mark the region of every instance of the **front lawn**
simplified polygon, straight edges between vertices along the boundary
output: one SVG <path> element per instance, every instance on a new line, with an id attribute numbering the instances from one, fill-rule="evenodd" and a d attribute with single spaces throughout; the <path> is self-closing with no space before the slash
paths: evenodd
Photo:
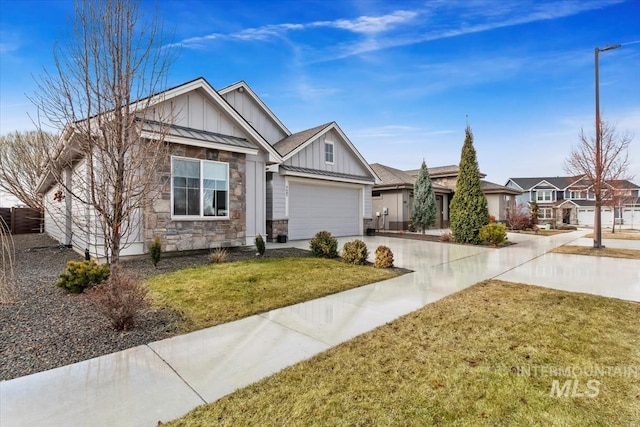
<path id="1" fill-rule="evenodd" d="M 368 266 L 354 266 L 335 260 L 310 258 L 299 258 L 263 259 L 211 265 L 185 269 L 152 277 L 147 280 L 154 305 L 168 307 L 180 313 L 184 319 L 183 330 L 187 332 L 235 320 L 255 314 L 313 299 L 397 276 L 399 272 L 393 269 L 378 269 Z"/>
<path id="2" fill-rule="evenodd" d="M 636 425 L 640 417 L 640 334 L 640 304 L 607 298 L 492 280 L 443 299 L 223 398 L 212 404 L 202 406 L 170 424 L 175 426 L 240 425 L 278 426 L 283 425 L 449 425 L 468 426 L 523 425 Z"/>
<path id="3" fill-rule="evenodd" d="M 640 259 L 640 250 L 617 248 L 613 248 L 607 247 L 596 249 L 591 246 L 563 245 L 552 250 L 549 252 L 556 253 L 569 254 L 593 256 L 604 257 L 608 257 L 628 259 Z"/>

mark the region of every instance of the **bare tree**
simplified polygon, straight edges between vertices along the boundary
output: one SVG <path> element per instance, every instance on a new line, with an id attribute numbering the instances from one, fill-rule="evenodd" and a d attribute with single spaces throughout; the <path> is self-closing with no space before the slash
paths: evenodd
<path id="1" fill-rule="evenodd" d="M 629 133 L 618 134 L 614 125 L 601 119 L 597 130 L 599 134 L 599 145 L 596 136 L 587 136 L 582 128 L 579 137 L 579 142 L 572 150 L 569 156 L 565 161 L 565 170 L 570 174 L 584 176 L 591 183 L 595 198 L 594 231 L 594 248 L 601 248 L 601 211 L 608 182 L 626 179 L 626 175 L 629 164 L 628 157 L 628 148 L 633 138 Z"/>
<path id="2" fill-rule="evenodd" d="M 98 236 L 93 243 L 102 245 L 107 262 L 117 263 L 122 249 L 130 245 L 129 236 L 135 235 L 144 208 L 155 182 L 154 172 L 167 153 L 165 137 L 174 117 L 170 108 L 163 108 L 161 90 L 165 88 L 167 74 L 174 57 L 167 46 L 168 40 L 158 13 L 148 14 L 140 10 L 135 0 L 79 0 L 77 4 L 72 29 L 65 44 L 54 48 L 55 69 L 38 78 L 38 91 L 32 98 L 50 125 L 63 129 L 62 142 L 49 156 L 48 175 L 79 208 L 83 215 L 73 215 L 73 224 L 88 236 Z"/>
<path id="3" fill-rule="evenodd" d="M 49 148 L 53 146 L 57 136 L 49 132 L 37 131 L 31 131 L 21 132 L 17 131 L 0 137 L 0 188 L 13 195 L 24 204 L 32 208 L 39 209 L 43 208 L 42 199 L 37 193 L 38 182 L 45 169 L 47 155 Z"/>
<path id="4" fill-rule="evenodd" d="M 16 285 L 13 271 L 14 259 L 14 246 L 12 237 L 8 227 L 4 220 L 0 215 L 0 304 L 9 304 L 15 302 L 17 296 L 15 286 Z"/>
<path id="5" fill-rule="evenodd" d="M 612 233 L 615 233 L 616 217 L 616 210 L 618 210 L 622 213 L 624 206 L 636 200 L 637 198 L 631 194 L 633 193 L 626 188 L 627 181 L 624 180 L 620 181 L 607 182 L 612 187 L 603 193 L 603 205 L 609 207 L 612 212 Z"/>

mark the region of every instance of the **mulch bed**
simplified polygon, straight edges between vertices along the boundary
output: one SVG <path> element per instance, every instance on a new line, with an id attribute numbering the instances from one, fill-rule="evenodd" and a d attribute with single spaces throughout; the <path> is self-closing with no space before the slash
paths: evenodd
<path id="1" fill-rule="evenodd" d="M 461 245 L 480 246 L 484 246 L 494 248 L 500 248 L 516 244 L 507 240 L 503 245 L 497 246 L 492 245 L 484 243 L 477 245 L 472 245 L 463 243 L 459 243 L 451 241 L 441 240 L 441 235 L 425 234 L 408 232 L 406 233 L 398 233 L 376 232 L 377 236 L 398 238 L 415 240 L 428 241 L 434 242 L 456 244 Z"/>
<path id="2" fill-rule="evenodd" d="M 15 247 L 15 260 L 14 269 L 17 300 L 14 304 L 0 305 L 0 380 L 6 380 L 58 367 L 174 336 L 178 333 L 179 315 L 169 310 L 150 310 L 143 314 L 135 328 L 129 331 L 119 332 L 112 329 L 110 323 L 95 310 L 84 294 L 71 294 L 54 285 L 68 260 L 79 260 L 84 259 L 72 250 L 58 245 L 55 241 L 43 234 L 13 235 Z M 155 269 L 147 257 L 121 263 L 123 267 L 143 278 L 187 267 L 204 265 L 209 262 L 208 251 L 185 256 L 163 257 Z M 264 258 L 272 258 L 308 256 L 309 251 L 293 248 L 267 250 Z M 255 258 L 255 249 L 245 249 L 228 250 L 228 262 Z"/>

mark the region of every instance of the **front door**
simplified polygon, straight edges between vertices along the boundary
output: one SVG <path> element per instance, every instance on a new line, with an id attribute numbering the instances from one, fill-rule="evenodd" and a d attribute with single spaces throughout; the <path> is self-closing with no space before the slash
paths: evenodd
<path id="1" fill-rule="evenodd" d="M 563 209 L 563 224 L 571 224 L 571 215 L 572 209 Z"/>

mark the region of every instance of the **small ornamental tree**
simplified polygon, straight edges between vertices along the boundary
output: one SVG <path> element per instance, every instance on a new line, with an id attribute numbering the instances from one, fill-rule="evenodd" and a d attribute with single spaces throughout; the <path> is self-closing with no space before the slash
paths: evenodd
<path id="1" fill-rule="evenodd" d="M 480 181 L 480 174 L 475 150 L 473 146 L 473 135 L 471 129 L 467 125 L 465 140 L 462 150 L 455 193 L 450 206 L 450 227 L 456 242 L 478 244 L 482 242 L 479 236 L 480 229 L 489 222 L 488 204 L 486 197 L 482 191 Z"/>
<path id="2" fill-rule="evenodd" d="M 434 225 L 436 221 L 436 201 L 432 184 L 425 161 L 423 160 L 417 180 L 414 187 L 414 198 L 411 216 L 413 226 L 424 234 L 425 230 Z"/>

